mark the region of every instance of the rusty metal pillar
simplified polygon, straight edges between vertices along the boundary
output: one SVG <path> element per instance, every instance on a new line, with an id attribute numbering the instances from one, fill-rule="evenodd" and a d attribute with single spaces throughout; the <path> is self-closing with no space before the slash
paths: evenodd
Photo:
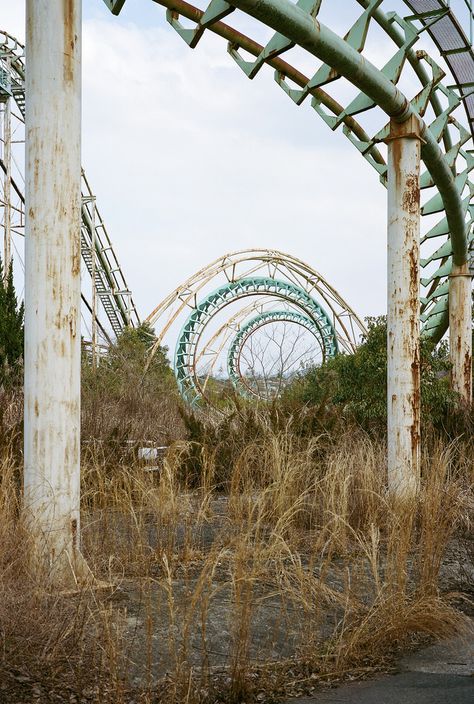
<path id="1" fill-rule="evenodd" d="M 80 316 L 81 110 L 81 0 L 26 0 L 26 172 L 25 381 L 24 453 L 25 471 L 25 514 L 32 531 L 34 553 L 56 583 L 77 584 L 90 575 L 79 549 L 80 524 L 79 515 L 80 493 Z"/>
<path id="2" fill-rule="evenodd" d="M 471 276 L 468 263 L 460 266 L 453 264 L 449 284 L 449 323 L 450 357 L 452 366 L 451 375 L 451 382 L 453 390 L 459 393 L 462 403 L 466 406 L 470 406 L 472 402 L 472 317 Z"/>
<path id="3" fill-rule="evenodd" d="M 388 144 L 388 279 L 387 346 L 387 414 L 388 444 L 388 480 L 391 493 L 401 498 L 416 495 L 419 482 L 420 462 L 420 342 L 419 319 L 420 199 L 419 179 L 421 142 L 418 121 L 414 116 L 401 123 L 391 120 Z"/>

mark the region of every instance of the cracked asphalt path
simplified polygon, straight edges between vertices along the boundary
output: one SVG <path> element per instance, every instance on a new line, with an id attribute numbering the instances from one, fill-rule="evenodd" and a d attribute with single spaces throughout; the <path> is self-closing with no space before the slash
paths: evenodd
<path id="1" fill-rule="evenodd" d="M 474 704 L 474 626 L 466 635 L 448 641 L 433 645 L 403 659 L 399 665 L 399 670 L 396 674 L 380 676 L 370 680 L 352 683 L 330 690 L 318 692 L 315 697 L 288 700 L 286 704 Z"/>

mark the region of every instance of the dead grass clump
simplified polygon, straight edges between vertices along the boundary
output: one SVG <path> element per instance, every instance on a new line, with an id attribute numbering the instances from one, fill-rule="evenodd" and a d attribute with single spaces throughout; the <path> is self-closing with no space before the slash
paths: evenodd
<path id="1" fill-rule="evenodd" d="M 450 605 L 448 600 L 435 595 L 425 596 L 416 596 L 400 598 L 400 595 L 381 594 L 366 610 L 355 617 L 345 620 L 333 643 L 334 670 L 339 674 L 352 671 L 360 667 L 375 666 L 385 656 L 388 662 L 392 654 L 408 645 L 413 636 L 425 636 L 435 639 L 448 638 L 463 630 L 466 622 L 462 614 Z"/>
<path id="2" fill-rule="evenodd" d="M 159 472 L 149 472 L 131 458 L 113 470 L 103 459 L 101 445 L 91 445 L 83 469 L 83 550 L 95 575 L 116 585 L 110 600 L 88 591 L 70 599 L 46 593 L 42 580 L 28 571 L 25 553 L 27 546 L 12 496 L 18 496 L 8 458 L 3 461 L 0 503 L 1 592 L 0 599 L 1 666 L 11 679 L 26 671 L 33 685 L 44 689 L 48 680 L 73 692 L 84 691 L 91 701 L 188 703 L 239 702 L 312 691 L 319 680 L 356 673 L 359 677 L 386 663 L 389 656 L 419 637 L 437 638 L 451 635 L 463 627 L 463 617 L 453 606 L 451 596 L 440 592 L 438 577 L 447 545 L 472 526 L 472 448 L 467 440 L 446 447 L 431 441 L 423 456 L 423 473 L 419 495 L 411 503 L 394 501 L 385 488 L 385 446 L 357 430 L 336 439 L 293 432 L 292 422 L 277 426 L 264 417 L 256 420 L 259 430 L 242 432 L 235 418 L 232 432 L 237 434 L 223 481 L 215 442 L 179 441 L 172 445 Z"/>
<path id="3" fill-rule="evenodd" d="M 105 358 L 101 359 L 97 368 L 85 360 L 82 369 L 81 400 L 81 434 L 83 459 L 87 464 L 90 458 L 97 459 L 100 452 L 100 466 L 114 472 L 118 464 L 126 466 L 135 457 L 137 449 L 144 446 L 166 446 L 184 435 L 184 429 L 179 412 L 179 402 L 178 393 L 172 380 L 172 372 L 164 361 L 161 351 L 158 365 L 145 374 L 145 362 L 143 342 L 134 338 L 138 333 L 132 330 L 127 330 Z"/>
<path id="4" fill-rule="evenodd" d="M 53 691 L 80 691 L 85 687 L 94 685 L 93 671 L 97 669 L 89 631 L 90 613 L 89 599 L 84 594 L 71 599 L 66 599 L 48 589 L 48 576 L 31 573 L 28 562 L 28 536 L 19 518 L 17 502 L 18 493 L 11 467 L 2 462 L 0 543 L 0 702 L 33 701 L 33 697 L 48 697 Z"/>
<path id="5" fill-rule="evenodd" d="M 0 461 L 9 467 L 15 469 L 17 486 L 19 486 L 19 471 L 22 455 L 23 433 L 23 394 L 21 389 L 17 387 L 8 388 L 6 389 L 0 386 Z"/>

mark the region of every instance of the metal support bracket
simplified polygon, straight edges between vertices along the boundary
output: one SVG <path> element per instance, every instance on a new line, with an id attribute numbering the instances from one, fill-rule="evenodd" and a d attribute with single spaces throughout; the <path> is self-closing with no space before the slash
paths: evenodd
<path id="1" fill-rule="evenodd" d="M 224 0 L 212 0 L 210 4 L 202 16 L 200 22 L 192 28 L 186 28 L 178 21 L 179 15 L 175 10 L 167 9 L 166 18 L 169 23 L 188 45 L 191 48 L 195 48 L 203 35 L 206 28 L 233 12 L 235 8 Z"/>
<path id="2" fill-rule="evenodd" d="M 119 15 L 124 5 L 126 0 L 104 0 L 105 3 L 111 12 L 115 15 Z"/>

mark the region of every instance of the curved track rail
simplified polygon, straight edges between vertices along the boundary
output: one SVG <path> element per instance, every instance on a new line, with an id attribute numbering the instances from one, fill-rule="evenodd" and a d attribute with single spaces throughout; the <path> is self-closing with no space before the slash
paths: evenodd
<path id="1" fill-rule="evenodd" d="M 323 345 L 319 327 L 312 318 L 295 311 L 280 311 L 276 310 L 262 313 L 249 320 L 239 331 L 235 336 L 229 349 L 227 361 L 227 368 L 230 379 L 234 387 L 242 396 L 252 398 L 261 398 L 260 389 L 253 388 L 243 372 L 241 360 L 245 346 L 255 332 L 272 323 L 291 323 L 307 330 L 312 334 L 321 352 L 321 358 L 325 358 Z M 283 369 L 277 374 L 279 384 L 277 392 L 281 389 L 283 379 Z M 276 394 L 272 393 L 270 398 Z"/>
<path id="2" fill-rule="evenodd" d="M 175 356 L 175 373 L 183 397 L 191 403 L 196 403 L 201 399 L 209 400 L 208 384 L 225 352 L 232 346 L 234 338 L 255 316 L 298 315 L 310 319 L 311 325 L 317 328 L 324 359 L 332 356 L 339 350 L 351 354 L 366 331 L 364 324 L 337 291 L 314 269 L 295 257 L 279 251 L 262 249 L 231 252 L 215 260 L 177 287 L 147 318 L 147 323 L 160 330 L 154 346 L 154 350 L 172 334 L 178 337 Z M 239 300 L 250 301 L 222 321 L 219 317 L 227 307 Z M 243 391 L 243 385 L 238 383 L 238 392 Z M 204 363 L 205 373 L 200 369 Z"/>
<path id="3" fill-rule="evenodd" d="M 303 311 L 313 321 L 318 330 L 323 350 L 323 360 L 332 357 L 338 352 L 337 334 L 327 313 L 307 292 L 291 283 L 273 278 L 259 277 L 241 278 L 218 288 L 201 301 L 188 318 L 182 330 L 176 347 L 175 360 L 175 373 L 181 395 L 188 402 L 193 404 L 203 399 L 203 390 L 193 362 L 194 356 L 205 328 L 216 313 L 237 300 L 257 295 L 270 296 L 290 303 Z"/>
<path id="4" fill-rule="evenodd" d="M 131 293 L 97 205 L 96 200 L 84 170 L 82 176 L 82 195 L 81 250 L 83 260 L 90 276 L 94 279 L 93 283 L 98 297 L 114 334 L 118 335 L 127 325 L 136 326 L 141 322 Z M 23 120 L 25 116 L 25 80 L 24 47 L 19 41 L 6 32 L 0 31 L 0 102 L 10 98 L 14 99 Z M 24 197 L 22 185 L 13 181 L 12 186 L 24 207 Z M 1 160 L 0 166 L 5 172 L 6 166 Z M 90 304 L 86 300 L 86 304 L 90 311 Z M 107 334 L 103 327 L 103 334 Z"/>
<path id="5" fill-rule="evenodd" d="M 194 49 L 207 29 L 228 41 L 228 52 L 251 80 L 266 63 L 274 69 L 276 82 L 298 106 L 308 97 L 314 110 L 332 130 L 342 128 L 345 135 L 376 171 L 382 183 L 386 185 L 387 168 L 382 146 L 388 135 L 388 127 L 382 122 L 378 129 L 366 130 L 355 118 L 370 111 L 380 123 L 380 109 L 390 116 L 412 113 L 420 123 L 425 142 L 422 153 L 427 170 L 421 176 L 421 186 L 425 193 L 422 213 L 424 217 L 422 266 L 427 271 L 421 282 L 425 290 L 419 301 L 424 334 L 438 341 L 448 329 L 448 301 L 449 277 L 453 262 L 458 266 L 465 264 L 472 255 L 474 209 L 471 203 L 474 186 L 470 179 L 474 161 L 471 152 L 474 109 L 473 99 L 472 50 L 459 24 L 450 9 L 439 0 L 407 1 L 407 6 L 416 13 L 406 17 L 381 9 L 389 6 L 389 0 L 353 0 L 351 10 L 359 4 L 360 14 L 342 40 L 315 19 L 323 16 L 328 0 L 299 0 L 296 6 L 284 0 L 237 0 L 232 4 L 219 0 L 214 0 L 203 10 L 180 0 L 152 0 L 167 8 L 167 19 L 189 46 Z M 237 8 L 251 15 L 276 31 L 265 47 L 221 20 Z M 393 52 L 389 61 L 377 69 L 363 54 L 371 32 L 382 32 Z M 309 78 L 294 65 L 282 59 L 281 55 L 292 50 L 296 44 L 323 61 Z M 345 77 L 362 90 L 344 107 L 330 93 L 333 83 Z M 414 46 L 426 34 L 434 39 L 446 63 L 443 68 L 426 50 L 415 51 Z M 406 97 L 397 86 L 408 80 L 419 85 L 413 98 Z M 461 112 L 463 105 L 469 118 L 469 126 L 464 126 Z M 450 70 L 454 86 L 442 81 Z M 180 19 L 192 20 L 193 26 L 184 26 Z M 330 46 L 330 40 L 338 45 L 337 52 Z M 359 57 L 357 73 L 353 67 L 357 62 L 356 53 Z M 251 58 L 241 55 L 243 49 Z"/>

